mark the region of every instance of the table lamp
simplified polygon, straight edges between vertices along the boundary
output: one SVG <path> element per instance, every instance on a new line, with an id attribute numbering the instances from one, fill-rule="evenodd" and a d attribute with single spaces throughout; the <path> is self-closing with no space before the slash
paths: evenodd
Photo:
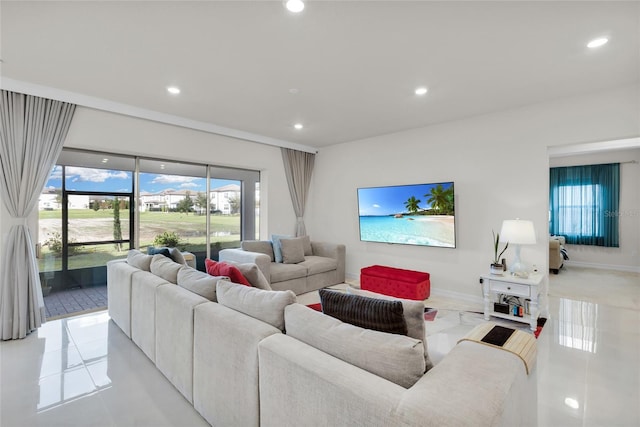
<path id="1" fill-rule="evenodd" d="M 503 242 L 507 242 L 515 247 L 515 259 L 509 269 L 512 275 L 526 278 L 529 274 L 529 269 L 521 260 L 520 255 L 521 245 L 526 244 L 536 244 L 536 239 L 533 221 L 516 219 L 514 220 L 504 220 L 502 226 L 500 234 L 500 240 Z"/>

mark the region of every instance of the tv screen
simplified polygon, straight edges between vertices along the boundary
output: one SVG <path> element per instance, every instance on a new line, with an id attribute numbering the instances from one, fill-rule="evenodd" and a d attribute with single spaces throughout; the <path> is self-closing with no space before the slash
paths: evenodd
<path id="1" fill-rule="evenodd" d="M 360 241 L 374 242 L 456 248 L 454 192 L 454 182 L 449 182 L 438 183 L 359 188 L 358 195 Z"/>

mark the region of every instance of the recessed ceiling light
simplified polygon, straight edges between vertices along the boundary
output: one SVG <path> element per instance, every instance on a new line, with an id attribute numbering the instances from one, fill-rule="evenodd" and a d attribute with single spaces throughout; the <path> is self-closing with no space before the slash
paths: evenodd
<path id="1" fill-rule="evenodd" d="M 429 90 L 425 87 L 419 87 L 415 89 L 415 94 L 418 95 L 425 95 L 428 91 Z"/>
<path id="2" fill-rule="evenodd" d="M 302 0 L 287 0 L 285 4 L 286 7 L 290 12 L 297 13 L 301 12 L 303 10 L 305 6 Z"/>
<path id="3" fill-rule="evenodd" d="M 303 129 L 304 125 L 300 123 L 296 123 L 295 125 L 294 123 L 294 128 L 298 130 L 299 130 Z"/>
<path id="4" fill-rule="evenodd" d="M 573 409 L 579 409 L 579 403 L 576 399 L 568 397 L 566 397 L 564 402 L 565 404 L 566 405 Z"/>
<path id="5" fill-rule="evenodd" d="M 108 162 L 108 158 L 103 158 L 101 162 L 103 163 L 107 163 Z"/>
<path id="6" fill-rule="evenodd" d="M 609 39 L 605 38 L 598 38 L 589 42 L 587 45 L 588 48 L 595 48 L 600 47 L 607 43 Z"/>
<path id="7" fill-rule="evenodd" d="M 165 169 L 165 165 L 164 164 L 160 164 L 160 169 Z"/>
<path id="8" fill-rule="evenodd" d="M 176 95 L 180 93 L 181 92 L 179 88 L 174 86 L 169 86 L 168 88 L 167 86 L 167 91 L 171 94 Z"/>

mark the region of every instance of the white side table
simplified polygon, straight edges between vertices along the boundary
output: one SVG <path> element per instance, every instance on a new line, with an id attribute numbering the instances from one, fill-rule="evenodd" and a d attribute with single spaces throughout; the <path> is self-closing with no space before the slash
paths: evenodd
<path id="1" fill-rule="evenodd" d="M 182 252 L 182 254 L 184 258 L 186 263 L 189 267 L 196 268 L 196 258 L 194 254 L 190 252 Z"/>
<path id="2" fill-rule="evenodd" d="M 505 275 L 501 276 L 488 274 L 481 275 L 483 291 L 484 307 L 484 319 L 489 320 L 491 316 L 529 324 L 532 331 L 536 330 L 539 311 L 539 302 L 540 286 L 543 276 L 542 274 L 533 274 L 526 278 L 515 277 L 505 272 Z M 497 294 L 504 294 L 530 300 L 529 309 L 529 314 L 522 317 L 494 311 L 493 303 L 498 302 L 496 298 Z"/>

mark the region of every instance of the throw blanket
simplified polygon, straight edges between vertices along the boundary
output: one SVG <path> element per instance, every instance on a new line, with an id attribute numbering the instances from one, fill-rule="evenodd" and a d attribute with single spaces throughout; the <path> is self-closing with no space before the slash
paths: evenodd
<path id="1" fill-rule="evenodd" d="M 463 338 L 457 342 L 466 341 L 471 341 L 496 348 L 513 353 L 523 361 L 528 375 L 535 363 L 537 350 L 535 336 L 521 330 L 513 329 L 500 326 L 493 322 L 488 322 L 477 326 Z"/>
<path id="2" fill-rule="evenodd" d="M 568 253 L 567 255 L 567 250 L 563 247 L 561 247 L 560 251 L 562 255 L 564 260 L 569 260 Z"/>

